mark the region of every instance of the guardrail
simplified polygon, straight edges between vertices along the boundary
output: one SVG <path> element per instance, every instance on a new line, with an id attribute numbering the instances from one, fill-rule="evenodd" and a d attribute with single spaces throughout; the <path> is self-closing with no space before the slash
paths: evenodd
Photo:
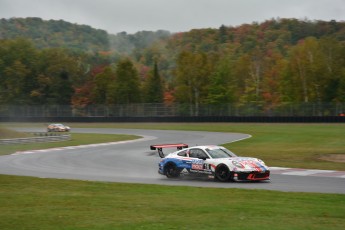
<path id="1" fill-rule="evenodd" d="M 5 145 L 22 144 L 35 143 L 54 142 L 64 141 L 72 139 L 70 134 L 63 134 L 65 135 L 43 136 L 36 137 L 22 138 L 4 139 L 0 139 L 0 145 Z"/>

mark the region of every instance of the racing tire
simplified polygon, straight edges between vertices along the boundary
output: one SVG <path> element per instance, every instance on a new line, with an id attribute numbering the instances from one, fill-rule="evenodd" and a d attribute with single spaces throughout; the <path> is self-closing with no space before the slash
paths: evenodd
<path id="1" fill-rule="evenodd" d="M 226 165 L 222 164 L 220 165 L 218 165 L 215 171 L 215 179 L 221 182 L 225 182 L 233 180 L 233 174 Z"/>
<path id="2" fill-rule="evenodd" d="M 165 174 L 167 177 L 168 178 L 176 178 L 180 176 L 180 174 L 181 170 L 177 168 L 177 167 L 174 163 L 170 163 L 165 166 Z"/>

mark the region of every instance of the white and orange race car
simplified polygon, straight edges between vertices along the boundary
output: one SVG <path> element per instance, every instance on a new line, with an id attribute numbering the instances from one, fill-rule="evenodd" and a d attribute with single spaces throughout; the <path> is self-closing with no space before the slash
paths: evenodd
<path id="1" fill-rule="evenodd" d="M 186 174 L 198 176 L 206 176 L 222 182 L 233 181 L 251 181 L 270 180 L 270 171 L 269 169 L 262 160 L 256 158 L 244 157 L 239 157 L 229 150 L 221 146 L 212 145 L 188 147 L 186 144 L 163 144 L 159 145 L 150 145 L 151 150 L 157 150 L 162 159 L 159 164 L 159 168 L 158 172 L 163 175 L 165 175 L 169 178 L 174 178 L 178 177 L 182 174 Z M 171 148 L 175 146 L 178 150 L 165 156 L 162 149 L 165 148 Z"/>

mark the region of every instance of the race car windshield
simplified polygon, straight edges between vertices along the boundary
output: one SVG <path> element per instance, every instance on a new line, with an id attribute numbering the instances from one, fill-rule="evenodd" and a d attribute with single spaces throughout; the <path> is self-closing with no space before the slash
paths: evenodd
<path id="1" fill-rule="evenodd" d="M 207 149 L 206 150 L 211 157 L 214 158 L 223 158 L 236 157 L 236 155 L 227 149 L 224 148 L 210 149 L 209 148 Z"/>

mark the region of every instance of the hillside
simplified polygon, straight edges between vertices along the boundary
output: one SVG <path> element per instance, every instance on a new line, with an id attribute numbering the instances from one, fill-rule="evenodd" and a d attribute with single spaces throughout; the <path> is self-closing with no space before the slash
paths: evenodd
<path id="1" fill-rule="evenodd" d="M 53 20 L 45 21 L 40 18 L 12 18 L 10 19 L 0 19 L 0 39 L 14 39 L 20 37 L 31 39 L 37 48 L 42 48 L 63 47 L 75 50 L 90 51 L 109 50 L 109 43 L 107 31 L 91 28 L 90 26 L 73 24 L 62 20 Z"/>
<path id="2" fill-rule="evenodd" d="M 149 31 L 141 31 L 134 34 L 128 34 L 124 32 L 116 34 L 109 34 L 103 30 L 93 28 L 87 25 L 82 25 L 74 24 L 61 20 L 52 20 L 46 21 L 39 18 L 34 18 L 22 18 L 0 19 L 0 39 L 13 39 L 21 37 L 32 40 L 35 46 L 40 49 L 45 48 L 62 47 L 73 50 L 86 52 L 91 51 L 111 51 L 123 54 L 129 54 L 134 49 L 143 49 L 150 45 L 154 42 L 159 39 L 165 38 L 170 36 L 169 31 L 159 31 L 155 32 Z"/>
<path id="3" fill-rule="evenodd" d="M 150 103 L 160 101 L 167 103 L 183 103 L 193 105 L 189 112 L 196 115 L 200 104 L 218 104 L 255 105 L 257 109 L 264 110 L 268 113 L 273 109 L 291 103 L 316 103 L 318 107 L 325 103 L 345 103 L 345 22 L 329 21 L 314 21 L 291 19 L 273 19 L 260 23 L 245 24 L 235 27 L 222 25 L 218 28 L 193 29 L 187 32 L 171 34 L 167 31 L 141 31 L 134 34 L 120 33 L 115 35 L 83 25 L 77 25 L 62 21 L 44 20 L 37 18 L 14 18 L 0 20 L 0 82 L 0 104 L 70 104 L 74 106 L 83 106 L 94 104 Z M 155 92 L 159 92 L 160 100 L 155 97 Z M 134 90 L 137 96 L 133 97 Z M 17 84 L 19 79 L 22 84 Z"/>

